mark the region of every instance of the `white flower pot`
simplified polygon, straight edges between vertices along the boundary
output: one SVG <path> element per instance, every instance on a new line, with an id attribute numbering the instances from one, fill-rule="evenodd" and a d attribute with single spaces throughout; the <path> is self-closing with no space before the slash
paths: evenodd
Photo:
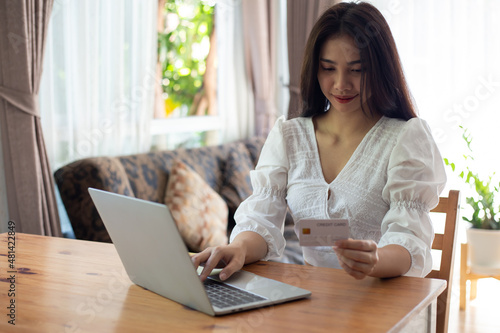
<path id="1" fill-rule="evenodd" d="M 487 275 L 500 275 L 500 230 L 488 230 L 472 228 L 468 228 L 467 231 L 468 255 L 468 260 L 472 273 Z"/>

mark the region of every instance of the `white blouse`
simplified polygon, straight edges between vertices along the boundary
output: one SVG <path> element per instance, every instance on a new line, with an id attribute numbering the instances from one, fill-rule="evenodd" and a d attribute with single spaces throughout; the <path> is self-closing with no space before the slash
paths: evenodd
<path id="1" fill-rule="evenodd" d="M 390 244 L 398 244 L 407 249 L 411 255 L 411 269 L 404 275 L 424 277 L 432 268 L 431 245 L 435 235 L 428 211 L 436 206 L 446 181 L 446 176 L 442 159 L 426 122 L 419 118 L 413 118 L 408 121 L 383 117 L 367 133 L 343 169 L 331 183 L 327 183 L 323 176 L 312 118 L 301 117 L 290 120 L 280 117 L 267 138 L 255 170 L 251 171 L 253 194 L 241 204 L 235 214 L 236 225 L 231 234 L 231 242 L 239 232 L 253 231 L 261 235 L 268 243 L 268 252 L 264 260 L 280 256 L 286 247 L 283 233 L 284 221 L 288 205 L 295 221 L 306 219 L 346 218 L 349 222 L 351 239 L 371 239 L 381 247 Z M 305 262 L 317 266 L 341 268 L 335 253 L 331 247 L 302 247 Z"/>

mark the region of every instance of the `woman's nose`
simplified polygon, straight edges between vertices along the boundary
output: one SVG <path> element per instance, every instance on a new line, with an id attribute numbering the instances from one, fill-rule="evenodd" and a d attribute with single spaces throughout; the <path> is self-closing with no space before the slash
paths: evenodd
<path id="1" fill-rule="evenodd" d="M 348 75 L 340 73 L 339 73 L 335 79 L 334 86 L 333 84 L 334 91 L 339 92 L 350 90 L 352 86 L 348 78 Z"/>

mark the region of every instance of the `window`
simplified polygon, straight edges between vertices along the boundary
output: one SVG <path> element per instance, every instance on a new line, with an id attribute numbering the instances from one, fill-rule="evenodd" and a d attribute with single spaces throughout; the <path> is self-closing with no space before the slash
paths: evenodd
<path id="1" fill-rule="evenodd" d="M 156 114 L 152 125 L 153 149 L 171 149 L 181 146 L 199 146 L 217 142 L 217 130 L 221 128 L 221 122 L 218 116 L 216 99 L 217 69 L 216 38 L 214 26 L 215 1 L 201 0 L 183 1 L 167 0 L 164 4 L 160 4 L 160 31 L 158 32 L 159 78 L 162 88 L 161 97 L 156 99 L 161 106 Z"/>

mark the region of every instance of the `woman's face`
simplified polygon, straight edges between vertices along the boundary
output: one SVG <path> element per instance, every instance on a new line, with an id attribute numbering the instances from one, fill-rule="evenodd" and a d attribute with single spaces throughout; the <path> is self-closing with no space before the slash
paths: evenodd
<path id="1" fill-rule="evenodd" d="M 360 93 L 361 85 L 362 69 L 359 50 L 350 36 L 344 35 L 327 40 L 323 45 L 320 51 L 320 57 L 317 77 L 322 91 L 325 96 L 329 101 L 332 107 L 339 112 L 352 112 L 361 111 L 361 100 Z"/>

